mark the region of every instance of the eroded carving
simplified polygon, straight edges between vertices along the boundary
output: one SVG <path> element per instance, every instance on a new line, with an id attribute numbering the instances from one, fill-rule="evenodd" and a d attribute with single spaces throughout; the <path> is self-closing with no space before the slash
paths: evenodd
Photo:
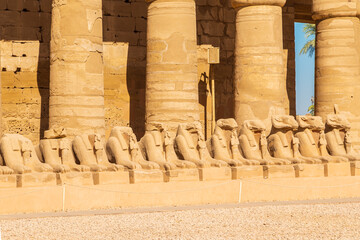
<path id="1" fill-rule="evenodd" d="M 246 120 L 243 124 L 239 134 L 240 146 L 245 158 L 248 159 L 254 159 L 258 161 L 263 165 L 276 164 L 280 165 L 287 164 L 291 164 L 291 161 L 285 159 L 275 158 L 271 156 L 268 150 L 267 138 L 266 133 L 266 128 L 264 124 L 261 120 Z"/>
<path id="2" fill-rule="evenodd" d="M 305 115 L 307 116 L 297 116 L 297 121 L 299 124 L 299 130 L 295 135 L 299 140 L 300 144 L 299 148 L 300 152 L 303 156 L 315 158 L 319 159 L 323 162 L 327 163 L 328 162 L 340 162 L 347 161 L 347 158 L 340 157 L 330 156 L 327 149 L 327 142 L 324 131 L 325 127 L 321 117 L 317 116 Z"/>
<path id="3" fill-rule="evenodd" d="M 217 121 L 214 133 L 211 138 L 211 150 L 215 159 L 222 160 L 226 162 L 231 166 L 240 166 L 244 164 L 247 165 L 258 165 L 261 163 L 256 160 L 248 160 L 244 158 L 240 152 L 239 146 L 240 142 L 239 142 L 237 130 L 238 126 L 235 119 L 220 119 Z"/>
<path id="4" fill-rule="evenodd" d="M 52 129 L 45 131 L 44 136 L 45 139 L 40 140 L 39 146 L 45 163 L 49 164 L 53 168 L 55 172 L 69 172 L 70 170 L 75 171 L 90 171 L 90 167 L 84 165 L 80 165 L 76 164 L 75 156 L 72 147 L 72 140 L 65 137 L 67 136 L 66 131 L 63 127 L 59 129 Z"/>
<path id="5" fill-rule="evenodd" d="M 269 150 L 270 154 L 275 157 L 289 160 L 293 163 L 312 163 L 310 164 L 318 163 L 322 163 L 322 161 L 316 158 L 306 157 L 301 154 L 299 148 L 300 140 L 294 135 L 293 131 L 296 131 L 298 128 L 298 123 L 293 116 L 285 115 L 275 115 L 271 117 L 272 123 L 272 129 L 271 134 L 268 138 Z"/>
<path id="6" fill-rule="evenodd" d="M 117 164 L 122 165 L 130 169 L 160 169 L 160 167 L 157 163 L 153 162 L 146 161 L 141 153 L 140 148 L 135 135 L 130 127 L 114 127 L 111 132 L 110 138 L 108 139 L 107 146 L 108 153 L 111 160 Z"/>
<path id="7" fill-rule="evenodd" d="M 49 165 L 45 163 L 40 162 L 40 161 L 36 154 L 34 146 L 30 140 L 20 135 L 16 134 L 5 134 L 1 139 L 0 147 L 2 155 L 4 159 L 6 166 L 12 169 L 19 174 L 28 173 L 33 171 L 40 172 L 52 172 L 53 168 Z"/>
<path id="8" fill-rule="evenodd" d="M 147 159 L 152 162 L 155 162 L 160 165 L 162 169 L 168 170 L 172 170 L 178 168 L 196 168 L 196 164 L 192 162 L 184 160 L 180 160 L 176 154 L 174 147 L 174 139 L 170 135 L 165 125 L 161 123 L 151 123 L 146 125 L 146 132 L 144 136 L 140 141 Z"/>
<path id="9" fill-rule="evenodd" d="M 91 171 L 99 172 L 102 171 L 113 171 L 124 170 L 124 167 L 120 165 L 110 163 L 107 156 L 105 149 L 105 145 L 100 135 L 96 134 L 86 135 L 88 134 L 84 134 L 79 136 L 76 136 L 73 142 L 73 149 L 81 165 L 85 165 L 90 167 Z"/>
<path id="10" fill-rule="evenodd" d="M 352 143 L 350 133 L 351 126 L 349 122 L 346 117 L 342 114 L 338 113 L 335 106 L 335 114 L 331 114 L 327 115 L 326 124 L 325 134 L 327 143 L 327 148 L 332 156 L 341 156 L 346 158 L 351 161 L 356 161 L 360 160 L 360 156 L 352 148 Z"/>
<path id="11" fill-rule="evenodd" d="M 178 154 L 180 158 L 194 163 L 200 168 L 204 168 L 212 166 L 217 167 L 224 167 L 229 165 L 226 162 L 212 158 L 207 148 L 204 136 L 202 132 L 202 128 L 200 123 L 196 121 L 192 123 L 184 124 L 179 125 L 176 136 L 175 141 L 175 147 Z"/>

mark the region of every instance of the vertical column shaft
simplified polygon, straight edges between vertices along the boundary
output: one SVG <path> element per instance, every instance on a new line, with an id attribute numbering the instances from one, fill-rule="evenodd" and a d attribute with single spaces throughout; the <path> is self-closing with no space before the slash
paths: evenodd
<path id="1" fill-rule="evenodd" d="M 103 58 L 102 33 L 102 0 L 53 0 L 52 13 L 50 55 L 50 97 L 49 122 L 50 128 L 66 127 L 70 136 L 81 133 L 97 133 L 104 135 L 105 131 L 104 108 Z"/>
<path id="2" fill-rule="evenodd" d="M 157 0 L 151 2 L 148 8 L 147 47 L 146 93 L 146 123 L 161 122 L 168 125 L 170 132 L 174 132 L 180 123 L 191 122 L 195 120 L 199 120 L 197 74 L 196 21 L 196 17 L 195 4 L 194 0 Z"/>
<path id="3" fill-rule="evenodd" d="M 235 64 L 235 76 L 234 80 L 235 90 L 235 117 L 239 125 L 245 120 L 257 118 L 262 120 L 269 119 L 272 114 L 288 114 L 289 104 L 286 88 L 286 83 L 283 44 L 282 17 L 282 7 L 286 1 L 274 0 L 232 0 L 233 6 L 237 9 L 236 20 Z"/>
<path id="4" fill-rule="evenodd" d="M 315 107 L 316 115 L 320 116 L 325 120 L 327 114 L 333 113 L 334 104 L 338 104 L 341 112 L 345 113 L 352 124 L 352 129 L 355 133 L 353 137 L 354 142 L 359 143 L 360 118 L 360 110 L 359 106 L 360 102 L 360 22 L 357 16 L 357 1 L 353 0 L 348 1 L 330 0 L 314 0 L 313 5 L 313 18 L 317 24 L 316 47 L 315 96 Z"/>

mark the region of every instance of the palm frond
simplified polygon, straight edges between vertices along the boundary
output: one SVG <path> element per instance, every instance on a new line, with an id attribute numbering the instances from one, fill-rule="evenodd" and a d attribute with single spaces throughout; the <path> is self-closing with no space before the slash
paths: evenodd
<path id="1" fill-rule="evenodd" d="M 300 55 L 304 54 L 308 54 L 309 57 L 312 57 L 315 52 L 315 39 L 313 39 L 306 42 L 306 43 L 300 51 Z"/>
<path id="2" fill-rule="evenodd" d="M 306 56 L 306 54 L 310 57 L 312 57 L 315 52 L 315 41 L 316 29 L 316 25 L 314 24 L 305 24 L 303 28 L 303 32 L 305 33 L 305 37 L 308 39 L 309 39 L 303 47 L 300 52 L 300 55 L 305 54 Z"/>

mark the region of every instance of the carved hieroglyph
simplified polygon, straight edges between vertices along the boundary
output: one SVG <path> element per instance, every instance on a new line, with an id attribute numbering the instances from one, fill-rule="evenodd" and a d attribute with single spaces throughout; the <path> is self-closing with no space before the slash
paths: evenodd
<path id="1" fill-rule="evenodd" d="M 160 167 L 157 163 L 153 162 L 146 161 L 143 156 L 140 149 L 136 136 L 133 132 L 132 128 L 128 127 L 114 127 L 111 132 L 110 138 L 108 139 L 107 146 L 107 151 L 109 155 L 110 160 L 115 163 L 121 165 L 125 166 L 126 168 L 134 170 L 135 169 L 160 169 Z"/>
<path id="2" fill-rule="evenodd" d="M 237 132 L 238 126 L 235 120 L 231 118 L 229 119 L 220 119 L 217 121 L 214 133 L 211 138 L 211 150 L 215 159 L 222 160 L 226 162 L 231 166 L 240 166 L 244 164 L 247 165 L 258 165 L 261 163 L 256 160 L 248 160 L 243 157 L 240 152 L 238 134 Z"/>
<path id="3" fill-rule="evenodd" d="M 360 21 L 358 17 L 360 8 L 360 2 L 356 0 L 341 1 L 337 0 L 313 0 L 313 19 L 317 21 L 315 61 L 316 61 L 315 82 L 315 107 L 316 115 L 322 117 L 324 122 L 327 115 L 333 113 L 333 105 L 337 103 L 342 111 L 354 125 L 351 131 L 355 131 L 353 135 L 356 142 L 360 143 L 360 126 L 358 122 L 360 117 L 360 108 L 358 107 L 360 102 L 360 43 Z"/>
<path id="4" fill-rule="evenodd" d="M 345 157 L 351 161 L 360 160 L 360 155 L 355 152 L 352 147 L 352 143 L 349 132 L 351 127 L 349 122 L 343 114 L 336 113 L 327 115 L 326 124 L 326 132 L 325 134 L 327 143 L 327 147 L 331 155 L 336 156 L 340 156 Z"/>
<path id="5" fill-rule="evenodd" d="M 170 132 L 175 134 L 177 128 L 180 123 L 192 122 L 199 119 L 198 101 L 197 62 L 196 21 L 195 0 L 155 0 L 150 3 L 148 8 L 147 29 L 147 57 L 146 80 L 146 123 L 162 122 L 167 125 Z"/>
<path id="6" fill-rule="evenodd" d="M 175 147 L 178 154 L 182 159 L 195 163 L 199 168 L 204 168 L 212 166 L 216 167 L 220 167 L 229 166 L 226 162 L 212 158 L 207 148 L 203 133 L 202 132 L 202 128 L 200 122 L 197 121 L 192 123 L 184 124 L 179 125 L 176 138 L 175 139 Z"/>
<path id="7" fill-rule="evenodd" d="M 327 142 L 324 131 L 325 130 L 325 126 L 323 122 L 321 117 L 317 116 L 305 115 L 307 116 L 297 116 L 297 121 L 299 124 L 299 130 L 295 135 L 299 140 L 300 144 L 299 148 L 300 152 L 303 156 L 315 158 L 320 159 L 323 163 L 332 162 L 344 162 L 348 161 L 345 157 L 330 156 L 327 149 Z"/>
<path id="8" fill-rule="evenodd" d="M 16 134 L 5 134 L 1 139 L 0 147 L 3 158 L 6 165 L 7 166 L 12 169 L 19 174 L 28 173 L 33 171 L 38 172 L 51 172 L 54 170 L 50 165 L 43 163 L 42 164 L 36 154 L 34 146 L 30 140 L 20 135 Z"/>
<path id="9" fill-rule="evenodd" d="M 71 137 L 72 136 L 83 134 L 92 134 L 96 133 L 105 136 L 104 99 L 103 60 L 102 56 L 103 50 L 102 15 L 102 0 L 53 0 L 52 9 L 51 37 L 50 50 L 50 91 L 49 114 L 49 124 L 50 129 L 65 127 Z"/>
<path id="10" fill-rule="evenodd" d="M 305 157 L 300 154 L 299 147 L 300 142 L 298 138 L 294 136 L 293 130 L 295 132 L 298 128 L 298 124 L 293 116 L 285 115 L 273 115 L 272 118 L 272 128 L 271 135 L 268 137 L 269 151 L 271 155 L 277 158 L 287 159 L 294 163 L 321 163 L 321 160 L 314 158 L 309 157 Z"/>
<path id="11" fill-rule="evenodd" d="M 104 142 L 102 140 L 100 135 L 96 134 L 89 135 L 85 134 L 78 136 L 76 136 L 73 142 L 73 149 L 80 164 L 85 165 L 90 167 L 91 171 L 99 172 L 104 171 L 113 171 L 124 170 L 124 167 L 120 165 L 110 163 L 107 157 L 106 151 Z"/>
<path id="12" fill-rule="evenodd" d="M 271 123 L 270 115 L 279 114 L 288 114 L 289 103 L 286 90 L 286 80 L 284 69 L 283 33 L 282 28 L 282 7 L 287 0 L 231 0 L 232 5 L 236 10 L 236 26 L 235 49 L 235 75 L 234 79 L 235 93 L 235 118 L 240 126 L 246 120 L 256 119 L 265 120 L 266 126 L 270 131 Z"/>
<path id="13" fill-rule="evenodd" d="M 177 156 L 174 149 L 174 138 L 172 138 L 167 130 L 165 125 L 161 123 L 152 123 L 146 125 L 146 132 L 144 136 L 140 141 L 144 153 L 148 161 L 155 162 L 160 165 L 162 169 L 168 170 L 172 170 L 178 168 L 196 168 L 196 164 L 192 162 L 184 160 L 180 160 Z"/>
<path id="14" fill-rule="evenodd" d="M 287 164 L 291 164 L 291 161 L 285 159 L 275 158 L 270 155 L 268 148 L 265 124 L 260 120 L 246 120 L 243 124 L 240 131 L 239 136 L 240 146 L 245 158 L 248 159 L 254 159 L 258 161 L 263 165 L 274 164 L 280 164 L 278 165 Z"/>
<path id="15" fill-rule="evenodd" d="M 58 129 L 52 129 L 45 131 L 44 139 L 40 140 L 40 144 L 39 145 L 44 162 L 52 166 L 55 172 L 67 172 L 71 170 L 80 172 L 85 171 L 90 171 L 90 167 L 84 165 L 80 165 L 76 164 L 75 156 L 73 151 L 72 144 L 72 140 L 67 137 L 66 130 L 62 128 Z"/>

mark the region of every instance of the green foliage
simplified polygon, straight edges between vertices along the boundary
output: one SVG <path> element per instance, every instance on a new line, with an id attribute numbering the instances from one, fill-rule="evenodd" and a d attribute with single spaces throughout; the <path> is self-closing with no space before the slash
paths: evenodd
<path id="1" fill-rule="evenodd" d="M 303 47 L 300 52 L 300 54 L 306 54 L 310 57 L 312 57 L 315 52 L 315 40 L 316 28 L 315 24 L 305 24 L 303 30 L 304 33 L 306 38 L 309 39 Z"/>
<path id="2" fill-rule="evenodd" d="M 309 105 L 308 111 L 313 117 L 315 114 L 315 107 L 313 103 L 310 107 Z"/>
<path id="3" fill-rule="evenodd" d="M 313 117 L 315 114 L 315 100 L 313 96 L 311 99 L 312 104 L 309 106 L 308 111 Z"/>

